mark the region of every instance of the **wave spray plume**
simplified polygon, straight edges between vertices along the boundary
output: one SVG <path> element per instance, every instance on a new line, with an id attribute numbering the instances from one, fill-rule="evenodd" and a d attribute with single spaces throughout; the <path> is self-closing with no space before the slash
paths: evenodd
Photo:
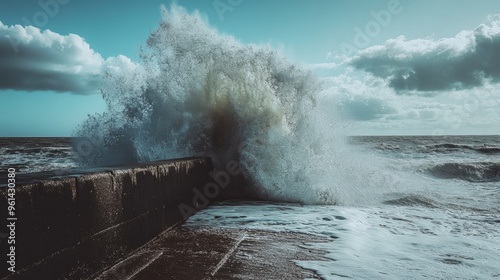
<path id="1" fill-rule="evenodd" d="M 237 160 L 242 168 L 246 183 L 257 196 L 267 199 L 327 204 L 340 203 L 345 200 L 346 192 L 356 195 L 345 188 L 345 184 L 366 185 L 366 175 L 353 175 L 363 168 L 346 164 L 345 157 L 340 151 L 341 141 L 331 135 L 331 125 L 326 125 L 316 105 L 317 95 L 320 91 L 320 84 L 313 74 L 292 63 L 270 47 L 255 45 L 243 45 L 233 38 L 219 33 L 208 25 L 206 20 L 197 12 L 189 14 L 181 7 L 172 4 L 170 9 L 162 8 L 162 19 L 158 29 L 151 34 L 141 53 L 141 64 L 132 67 L 108 70 L 102 90 L 107 107 L 106 112 L 89 117 L 76 131 L 76 136 L 91 138 L 97 147 L 92 153 L 81 159 L 84 165 L 114 164 L 193 156 L 211 156 L 217 170 L 223 169 L 228 161 Z M 346 177 L 347 169 L 357 169 Z"/>

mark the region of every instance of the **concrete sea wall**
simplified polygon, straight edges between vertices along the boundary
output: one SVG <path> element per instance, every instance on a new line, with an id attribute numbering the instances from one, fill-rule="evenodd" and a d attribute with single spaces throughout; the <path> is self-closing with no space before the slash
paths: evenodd
<path id="1" fill-rule="evenodd" d="M 10 216 L 8 209 L 8 188 L 4 179 L 0 184 L 0 220 L 15 226 L 0 229 L 0 247 L 2 267 L 0 279 L 88 279 L 120 260 L 164 231 L 183 221 L 187 216 L 183 209 L 198 210 L 196 193 L 202 193 L 206 184 L 214 181 L 210 176 L 213 169 L 210 158 L 187 158 L 183 159 L 145 163 L 128 166 L 40 173 L 34 174 L 16 175 L 14 215 Z M 15 274 L 6 269 L 12 265 L 14 258 Z M 13 233 L 15 244 L 8 244 Z M 15 257 L 9 255 L 13 245 Z"/>

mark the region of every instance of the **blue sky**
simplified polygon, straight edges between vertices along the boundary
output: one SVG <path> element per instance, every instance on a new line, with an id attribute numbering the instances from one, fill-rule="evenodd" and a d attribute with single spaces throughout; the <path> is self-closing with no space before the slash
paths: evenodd
<path id="1" fill-rule="evenodd" d="M 458 33 L 476 30 L 480 24 L 495 27 L 495 14 L 500 13 L 500 1 L 492 0 L 473 1 L 389 0 L 336 0 L 298 1 L 290 0 L 256 1 L 244 0 L 180 1 L 176 2 L 190 11 L 199 10 L 207 19 L 209 23 L 223 33 L 230 34 L 244 43 L 269 44 L 293 60 L 314 70 L 332 86 L 328 94 L 337 101 L 332 103 L 332 110 L 340 110 L 342 116 L 352 122 L 356 134 L 499 134 L 500 109 L 496 69 L 471 69 L 472 76 L 480 73 L 487 82 L 478 81 L 469 84 L 462 72 L 440 78 L 443 83 L 433 87 L 417 70 L 437 69 L 435 65 L 430 68 L 422 67 L 425 56 L 446 66 L 462 69 L 460 64 L 445 65 L 457 57 L 452 51 L 445 58 L 442 51 L 460 43 Z M 7 48 L 12 44 L 7 38 L 21 34 L 29 25 L 55 33 L 42 35 L 53 40 L 68 40 L 66 47 L 80 53 L 71 55 L 71 67 L 82 67 L 88 77 L 98 76 L 99 65 L 107 64 L 106 59 L 122 55 L 136 62 L 141 47 L 160 21 L 160 4 L 169 6 L 172 1 L 123 1 L 43 0 L 39 1 L 15 0 L 0 0 L 0 17 L 3 27 L 0 37 L 0 85 L 0 136 L 70 136 L 74 129 L 89 114 L 105 111 L 105 105 L 98 91 L 97 82 L 92 80 L 82 82 L 80 75 L 67 74 L 62 78 L 67 87 L 53 87 L 54 80 L 58 83 L 59 76 L 51 76 L 34 66 L 28 71 L 21 65 L 34 64 L 32 56 Z M 64 59 L 64 55 L 33 50 L 32 54 L 59 59 Z M 402 58 L 395 64 L 388 51 L 402 56 L 406 53 L 412 53 L 412 59 Z M 376 14 L 386 14 L 388 10 L 391 18 L 385 22 L 377 22 Z M 359 30 L 363 33 L 365 45 L 358 45 Z M 345 53 L 345 46 L 355 47 L 355 51 Z M 68 34 L 78 35 L 69 41 Z M 467 59 L 478 60 L 479 55 Z M 21 80 L 19 72 L 27 77 Z M 18 29 L 14 30 L 13 25 L 20 25 Z M 40 38 L 41 46 L 45 39 Z M 425 49 L 416 47 L 424 45 Z"/>

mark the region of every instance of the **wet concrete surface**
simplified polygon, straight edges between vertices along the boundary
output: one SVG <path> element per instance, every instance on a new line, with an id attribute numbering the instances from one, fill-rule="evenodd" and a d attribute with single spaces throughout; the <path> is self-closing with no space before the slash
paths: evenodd
<path id="1" fill-rule="evenodd" d="M 303 279 L 322 279 L 312 271 L 303 269 L 295 264 L 294 261 L 301 260 L 323 260 L 325 252 L 306 248 L 307 243 L 318 243 L 332 241 L 328 239 L 304 234 L 255 230 L 230 229 L 222 228 L 205 228 L 180 226 L 165 232 L 123 260 L 99 275 L 96 279 L 102 280 L 115 279 L 141 280 L 168 279 Z"/>

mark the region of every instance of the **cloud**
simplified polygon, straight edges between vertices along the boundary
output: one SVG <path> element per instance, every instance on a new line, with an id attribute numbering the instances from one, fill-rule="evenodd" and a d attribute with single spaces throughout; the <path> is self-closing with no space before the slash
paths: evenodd
<path id="1" fill-rule="evenodd" d="M 320 104 L 331 114 L 342 117 L 341 119 L 349 129 L 347 133 L 355 135 L 406 134 L 414 135 L 419 134 L 435 135 L 454 134 L 499 134 L 498 123 L 500 123 L 500 100 L 497 95 L 500 90 L 500 84 L 493 84 L 489 83 L 484 86 L 453 91 L 453 94 L 440 94 L 424 97 L 417 95 L 395 95 L 393 90 L 385 80 L 368 75 L 354 77 L 353 73 L 346 74 L 322 79 L 325 89 L 321 94 L 322 98 Z"/>
<path id="2" fill-rule="evenodd" d="M 354 78 L 347 75 L 341 75 L 324 79 L 325 86 L 330 94 L 335 100 L 335 104 L 330 107 L 334 107 L 342 117 L 349 120 L 364 121 L 368 121 L 382 119 L 397 112 L 389 100 L 394 96 L 391 90 L 386 87 L 384 83 L 380 83 L 380 79 L 367 79 L 363 81 Z"/>
<path id="3" fill-rule="evenodd" d="M 406 40 L 404 36 L 389 40 L 383 45 L 374 46 L 361 51 L 348 61 L 357 69 L 365 70 L 377 77 L 386 79 L 390 87 L 401 93 L 416 91 L 421 92 L 434 92 L 452 90 L 469 89 L 482 86 L 490 82 L 500 82 L 500 19 L 491 21 L 488 25 L 484 23 L 472 31 L 462 31 L 454 37 L 437 40 L 429 39 Z"/>
<path id="4" fill-rule="evenodd" d="M 355 96 L 350 98 L 343 101 L 341 105 L 344 110 L 344 115 L 350 119 L 362 121 L 372 120 L 380 118 L 384 115 L 393 113 L 396 111 L 382 100 L 374 97 Z"/>
<path id="5" fill-rule="evenodd" d="M 102 71 L 119 63 L 128 66 L 131 62 L 123 57 L 104 60 L 101 55 L 93 50 L 83 38 L 75 34 L 63 35 L 47 30 L 42 31 L 36 27 L 30 26 L 24 27 L 20 25 L 8 26 L 0 22 L 0 76 L 0 89 L 7 89 L 31 91 L 42 91 L 47 90 L 59 92 L 70 92 L 80 94 L 98 93 L 99 84 Z M 107 64 L 111 64 L 108 68 Z"/>

